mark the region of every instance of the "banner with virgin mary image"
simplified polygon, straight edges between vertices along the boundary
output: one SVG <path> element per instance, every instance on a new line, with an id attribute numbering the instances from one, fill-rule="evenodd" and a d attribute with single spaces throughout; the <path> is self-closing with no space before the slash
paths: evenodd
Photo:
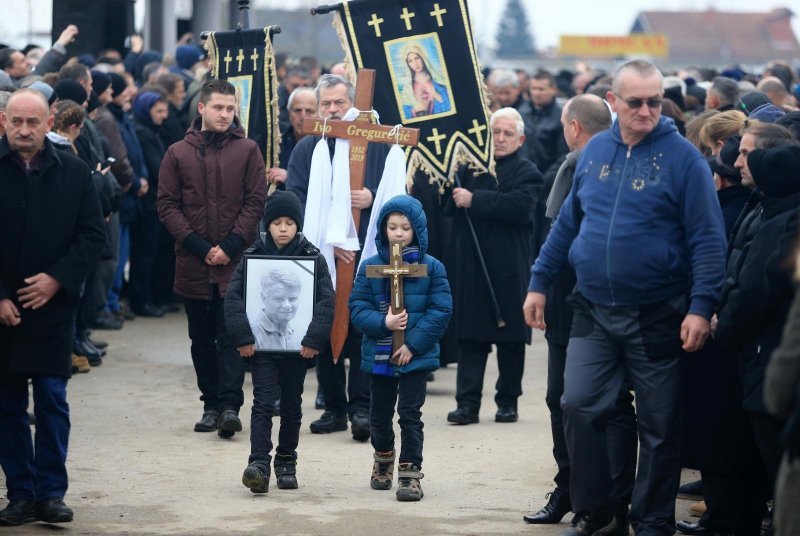
<path id="1" fill-rule="evenodd" d="M 438 183 L 440 191 L 450 183 L 458 165 L 466 164 L 479 172 L 494 172 L 493 150 L 488 123 L 488 100 L 474 44 L 466 0 L 351 0 L 337 6 L 335 26 L 345 49 L 347 66 L 354 81 L 357 68 L 368 68 L 377 70 L 373 104 L 382 124 L 407 126 L 421 129 L 419 146 L 406 148 L 409 183 L 418 169 L 427 173 L 431 183 Z"/>

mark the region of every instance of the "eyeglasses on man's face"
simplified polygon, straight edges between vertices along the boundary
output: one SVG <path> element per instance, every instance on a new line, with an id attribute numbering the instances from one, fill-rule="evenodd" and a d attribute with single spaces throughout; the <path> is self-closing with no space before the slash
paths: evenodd
<path id="1" fill-rule="evenodd" d="M 641 98 L 625 98 L 618 94 L 619 93 L 614 93 L 618 98 L 624 102 L 629 108 L 634 109 L 640 109 L 644 105 L 651 109 L 657 109 L 661 107 L 663 103 L 663 99 L 660 97 L 653 97 L 645 99 Z"/>

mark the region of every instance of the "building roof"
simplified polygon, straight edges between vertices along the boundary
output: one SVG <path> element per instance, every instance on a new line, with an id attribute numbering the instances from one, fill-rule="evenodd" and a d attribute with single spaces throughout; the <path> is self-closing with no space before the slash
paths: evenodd
<path id="1" fill-rule="evenodd" d="M 727 12 L 714 10 L 698 11 L 644 11 L 639 14 L 630 33 L 662 33 L 667 35 L 670 41 L 670 61 L 675 62 L 700 62 L 708 64 L 733 62 L 748 63 L 761 63 L 776 59 L 790 59 L 800 56 L 800 46 L 791 26 L 791 17 L 795 15 L 789 8 L 778 8 L 768 12 L 757 13 Z"/>

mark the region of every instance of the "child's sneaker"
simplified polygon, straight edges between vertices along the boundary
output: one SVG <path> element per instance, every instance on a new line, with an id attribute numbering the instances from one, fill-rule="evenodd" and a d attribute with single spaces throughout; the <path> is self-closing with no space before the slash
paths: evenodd
<path id="1" fill-rule="evenodd" d="M 276 454 L 274 461 L 274 468 L 278 489 L 298 489 L 298 483 L 296 477 L 296 461 L 294 457 L 289 455 L 282 455 Z"/>
<path id="2" fill-rule="evenodd" d="M 392 488 L 395 456 L 395 452 L 393 451 L 382 453 L 376 451 L 373 455 L 374 459 L 373 470 L 370 482 L 372 489 L 379 490 L 388 490 Z"/>
<path id="3" fill-rule="evenodd" d="M 269 489 L 270 468 L 268 461 L 260 460 L 253 460 L 244 471 L 242 477 L 242 482 L 245 487 L 249 488 L 252 493 L 267 493 Z"/>
<path id="4" fill-rule="evenodd" d="M 398 501 L 419 501 L 424 495 L 420 483 L 420 479 L 424 478 L 424 474 L 420 472 L 420 468 L 410 463 L 400 463 L 398 466 L 398 488 L 396 495 Z"/>

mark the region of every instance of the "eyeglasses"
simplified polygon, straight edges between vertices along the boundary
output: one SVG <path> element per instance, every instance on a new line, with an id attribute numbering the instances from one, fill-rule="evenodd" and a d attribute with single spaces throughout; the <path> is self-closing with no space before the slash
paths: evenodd
<path id="1" fill-rule="evenodd" d="M 653 97 L 645 99 L 641 98 L 633 98 L 625 99 L 620 94 L 614 93 L 619 99 L 626 103 L 627 106 L 632 109 L 640 109 L 644 105 L 651 109 L 657 109 L 661 107 L 663 103 L 663 99 L 659 97 Z"/>

